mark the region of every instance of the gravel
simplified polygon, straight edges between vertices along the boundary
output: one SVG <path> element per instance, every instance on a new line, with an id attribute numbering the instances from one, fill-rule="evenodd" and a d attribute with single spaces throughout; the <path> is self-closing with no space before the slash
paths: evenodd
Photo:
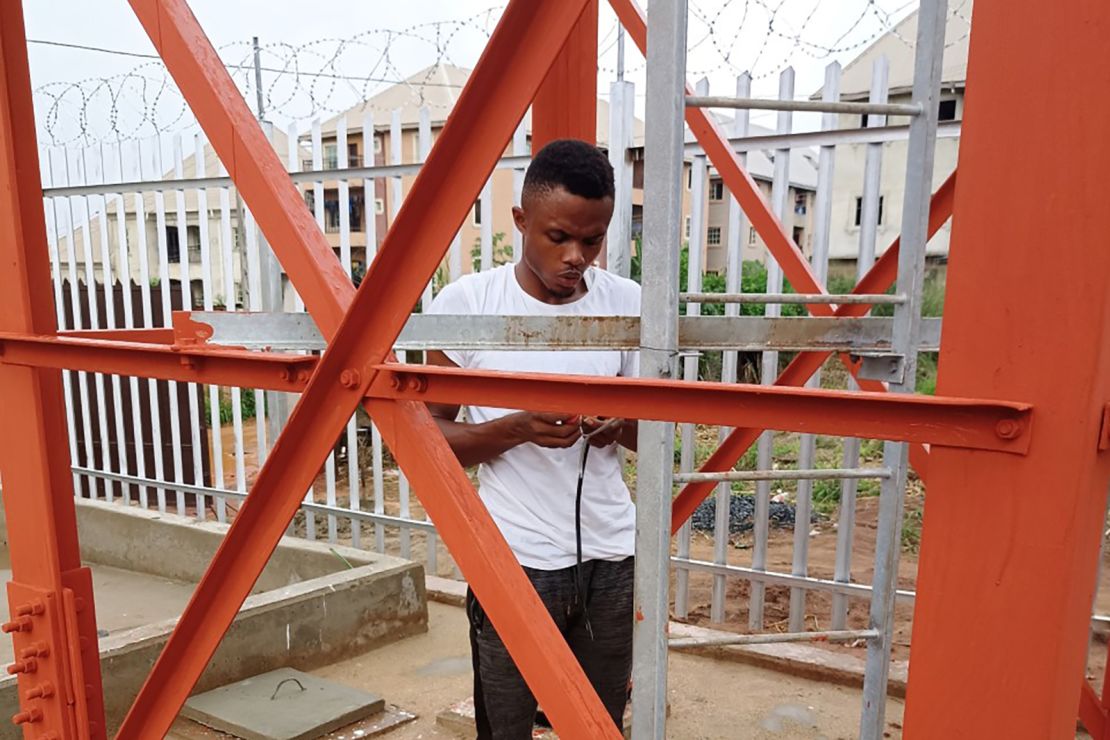
<path id="1" fill-rule="evenodd" d="M 733 494 L 730 499 L 729 526 L 730 535 L 752 531 L 755 512 L 754 496 Z M 716 508 L 716 496 L 710 496 L 700 505 L 691 518 L 692 526 L 695 530 L 712 532 L 715 528 Z M 795 507 L 791 504 L 771 501 L 769 505 L 769 522 L 772 527 L 788 528 L 793 527 L 795 519 Z M 811 521 L 816 521 L 818 517 L 814 516 Z"/>

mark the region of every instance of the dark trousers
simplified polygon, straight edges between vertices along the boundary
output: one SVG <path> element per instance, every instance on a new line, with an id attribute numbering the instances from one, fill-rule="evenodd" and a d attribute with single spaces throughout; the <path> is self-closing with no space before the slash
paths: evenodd
<path id="1" fill-rule="evenodd" d="M 579 599 L 574 567 L 552 571 L 524 568 L 536 591 L 618 727 L 622 728 L 632 664 L 633 588 L 634 560 L 630 557 L 621 561 L 587 561 L 583 563 L 583 595 Z M 466 602 L 474 673 L 474 700 L 478 740 L 524 740 L 531 738 L 537 710 L 537 702 L 473 594 L 468 590 Z"/>

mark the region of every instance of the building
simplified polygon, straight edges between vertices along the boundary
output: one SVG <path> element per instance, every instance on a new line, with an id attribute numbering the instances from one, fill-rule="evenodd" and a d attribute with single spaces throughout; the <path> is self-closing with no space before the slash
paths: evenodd
<path id="1" fill-rule="evenodd" d="M 917 15 L 914 11 L 845 66 L 842 73 L 840 99 L 846 101 L 867 101 L 871 87 L 873 64 L 884 56 L 889 64 L 889 103 L 911 103 Z M 831 260 L 847 263 L 855 262 L 860 249 L 860 222 L 866 143 L 837 146 L 834 176 L 830 252 Z M 941 123 L 960 121 L 963 111 L 972 0 L 950 6 L 942 71 L 942 92 L 938 110 Z M 907 143 L 903 141 L 884 144 L 882 156 L 877 253 L 881 254 L 899 236 L 907 165 Z M 959 137 L 942 137 L 937 140 L 933 187 L 938 187 L 957 166 Z M 927 253 L 933 260 L 944 261 L 947 257 L 951 223 L 944 226 L 929 243 Z M 868 125 L 868 116 L 840 115 L 838 124 L 841 129 L 858 128 Z M 909 125 L 909 118 L 892 116 L 886 121 L 889 126 Z M 811 97 L 821 98 L 820 90 Z"/>
<path id="2" fill-rule="evenodd" d="M 139 283 L 145 262 L 151 283 L 159 283 L 165 275 L 172 282 L 187 280 L 194 305 L 202 305 L 205 271 L 202 261 L 202 229 L 207 239 L 211 259 L 207 274 L 214 306 L 246 305 L 248 255 L 235 189 L 228 189 L 225 221 L 220 188 L 208 188 L 206 192 L 205 214 L 200 212 L 200 197 L 197 189 L 133 192 L 124 193 L 122 200 L 110 193 L 103 202 L 99 196 L 90 196 L 75 209 L 63 198 L 52 198 L 48 211 L 58 231 L 57 248 L 63 277 L 67 276 L 72 244 L 78 280 L 85 281 L 87 260 L 91 260 L 94 280 L 102 283 L 104 279 L 104 260 L 106 255 L 113 280 L 118 281 L 121 275 L 120 228 L 122 202 L 123 236 L 127 244 L 128 271 L 132 282 Z M 161 179 L 166 180 L 216 176 L 220 166 L 217 154 L 205 144 L 203 167 L 198 169 L 196 155 L 182 156 L 181 175 L 174 166 L 166 170 Z M 275 149 L 284 162 L 288 155 L 288 137 L 276 129 L 269 134 Z M 161 271 L 163 249 L 165 256 L 165 274 Z M 228 276 L 230 280 L 232 296 L 228 296 Z M 74 213 L 73 224 L 69 223 L 70 213 Z"/>

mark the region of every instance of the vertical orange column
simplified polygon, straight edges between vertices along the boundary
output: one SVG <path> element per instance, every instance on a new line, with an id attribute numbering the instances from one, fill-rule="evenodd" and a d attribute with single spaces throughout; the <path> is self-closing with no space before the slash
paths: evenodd
<path id="1" fill-rule="evenodd" d="M 599 0 L 590 0 L 534 99 L 532 109 L 532 151 L 536 152 L 550 141 L 561 138 L 578 138 L 596 144 L 597 120 L 598 28 Z"/>
<path id="2" fill-rule="evenodd" d="M 24 737 L 105 737 L 97 642 L 90 573 L 81 567 L 60 371 L 0 365 L 0 461 L 12 572 L 7 592 L 13 621 L 3 627 L 13 637 L 17 661 L 10 672 L 18 673 L 22 710 L 12 719 L 24 727 Z M 0 293 L 6 309 L 0 313 L 0 331 L 52 335 L 56 328 L 21 2 L 0 2 Z"/>
<path id="3" fill-rule="evenodd" d="M 974 12 L 939 376 L 937 394 L 1032 401 L 1036 420 L 1030 454 L 1021 456 L 934 447 L 930 461 L 905 725 L 907 738 L 1072 738 L 1074 734 L 1110 475 L 1110 451 L 1099 449 L 1100 417 L 1110 395 L 1110 225 L 1104 183 L 1110 167 L 1110 97 L 1093 91 L 1110 91 L 1110 5 L 1103 0 L 1079 0 L 1060 13 L 1047 12 L 1039 0 L 977 3 Z"/>

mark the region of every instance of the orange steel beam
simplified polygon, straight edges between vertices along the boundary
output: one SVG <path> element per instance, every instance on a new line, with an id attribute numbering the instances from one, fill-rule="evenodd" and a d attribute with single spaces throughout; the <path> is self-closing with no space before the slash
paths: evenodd
<path id="1" fill-rule="evenodd" d="M 378 367 L 383 371 L 371 385 L 370 394 L 375 397 L 445 403 L 465 402 L 488 407 L 533 409 L 539 411 L 595 412 L 602 415 L 729 426 L 746 417 L 775 429 L 823 434 L 870 437 L 996 450 L 1022 454 L 1028 449 L 1031 406 L 1021 403 L 935 397 L 703 382 L 695 383 L 638 378 L 606 378 L 484 371 L 463 371 L 459 369 L 394 363 Z"/>
<path id="2" fill-rule="evenodd" d="M 536 152 L 552 140 L 560 138 L 576 138 L 596 144 L 597 121 L 598 27 L 599 0 L 588 0 L 586 7 L 548 73 L 532 104 L 532 152 Z"/>
<path id="3" fill-rule="evenodd" d="M 751 427 L 734 429 L 701 468 L 702 472 L 718 472 L 730 470 L 765 430 Z M 884 292 L 895 281 L 900 240 L 896 239 L 854 289 L 854 293 L 869 294 Z M 833 353 L 829 352 L 810 352 L 797 355 L 778 378 L 775 385 L 784 386 L 802 386 L 818 370 Z M 711 482 L 687 483 L 672 505 L 672 531 L 676 532 L 717 485 Z M 936 233 L 951 215 L 957 174 L 953 172 L 934 194 L 931 203 L 929 226 L 930 237 Z M 920 478 L 925 479 L 929 455 L 921 446 L 910 446 L 910 459 Z M 864 316 L 871 307 L 865 305 L 848 304 L 836 308 L 835 317 Z M 873 390 L 882 384 L 872 382 L 859 384 L 866 390 Z"/>
<path id="4" fill-rule="evenodd" d="M 346 423 L 422 291 L 586 2 L 510 3 L 358 292 L 354 291 L 228 75 L 183 0 L 132 0 L 132 5 L 314 317 L 330 345 L 234 523 L 121 729 L 120 738 L 158 737 L 166 730 L 300 503 L 299 498 L 317 472 L 334 437 Z M 561 733 L 574 737 L 616 737 L 620 736 L 423 404 L 371 402 L 368 406 L 455 557 L 532 688 Z"/>
<path id="5" fill-rule="evenodd" d="M 16 662 L 8 671 L 17 674 L 21 711 L 12 720 L 24 726 L 24 737 L 104 738 L 105 732 L 96 626 L 90 571 L 81 567 L 60 371 L 4 365 L 0 367 L 0 408 L 4 409 L 0 432 L 0 459 L 12 575 L 7 587 L 11 621 L 2 630 L 13 635 Z M 44 334 L 56 332 L 56 316 L 53 304 L 22 3 L 0 2 L 0 292 L 6 309 L 0 312 L 0 330 Z"/>
<path id="6" fill-rule="evenodd" d="M 975 4 L 969 54 L 967 90 L 948 275 L 937 392 L 960 396 L 1020 396 L 1036 404 L 1037 428 L 1028 457 L 940 448 L 933 449 L 920 555 L 905 721 L 905 737 L 1074 738 L 1077 702 L 1084 675 L 1090 619 L 1110 484 L 1110 450 L 1099 450 L 1100 418 L 1110 395 L 1110 253 L 1106 240 L 1108 216 L 1101 180 L 1110 167 L 1109 99 L 1085 91 L 1110 88 L 1110 4 L 1094 0 L 1071 3 L 1065 13 L 1047 13 L 1037 0 Z M 1061 142 L 1082 158 L 1021 157 L 1027 151 L 1059 151 Z M 1067 69 L 1084 71 L 1080 77 L 1064 77 L 1050 60 L 1066 60 Z M 1036 89 L 1038 105 L 1014 109 Z M 1045 358 L 1058 358 L 1051 372 L 1044 372 Z M 991 211 L 990 203 L 1003 204 L 1002 214 Z"/>
<path id="7" fill-rule="evenodd" d="M 923 442 L 1024 454 L 1030 437 L 1031 407 L 1022 403 L 928 396 L 911 396 L 743 384 L 696 383 L 668 380 L 475 371 L 391 363 L 373 368 L 378 374 L 368 391 L 368 398 L 447 403 L 468 403 L 501 408 L 525 408 L 537 411 L 578 413 L 730 426 L 747 420 L 780 430 Z M 208 384 L 250 387 L 287 392 L 303 392 L 319 358 L 292 354 L 265 353 L 197 347 L 172 347 L 113 341 L 7 335 L 0 332 L 0 363 L 84 370 Z"/>

